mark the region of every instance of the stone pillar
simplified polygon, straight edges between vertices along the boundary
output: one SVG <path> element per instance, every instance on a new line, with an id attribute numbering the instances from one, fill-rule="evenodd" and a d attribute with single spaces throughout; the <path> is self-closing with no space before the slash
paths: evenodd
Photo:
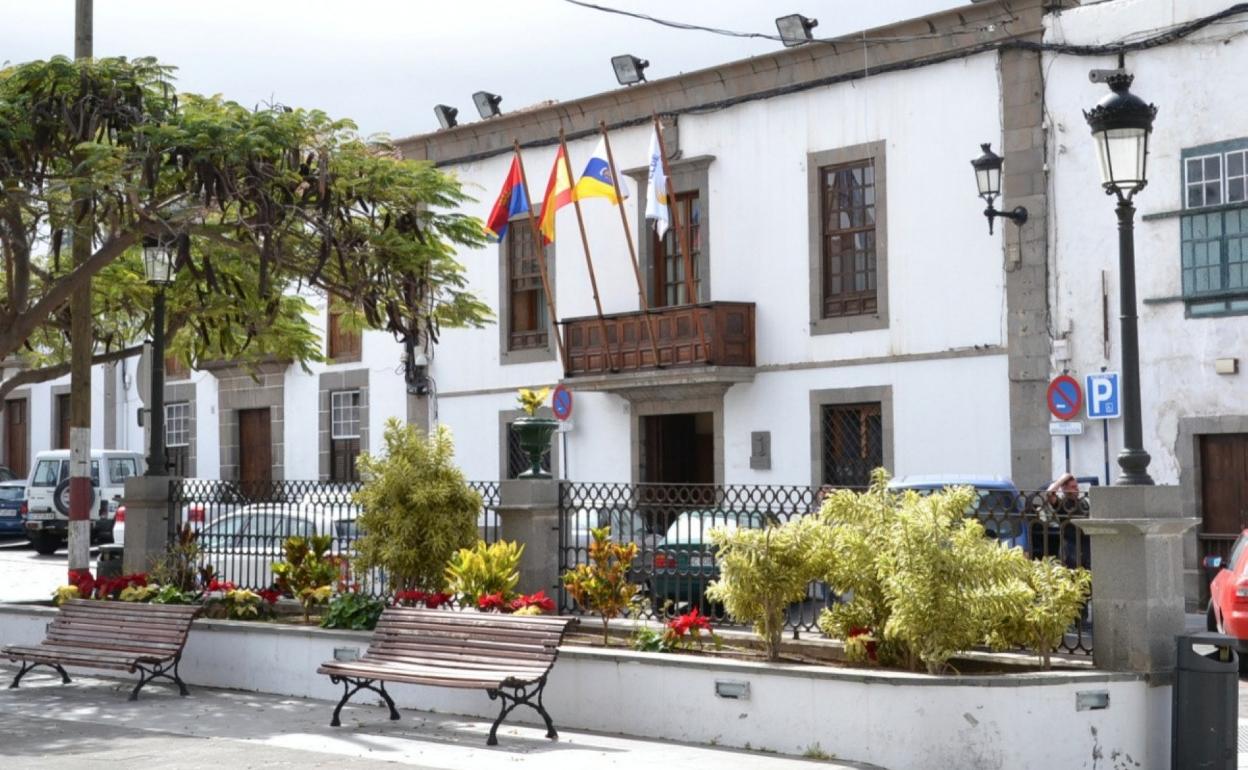
<path id="1" fill-rule="evenodd" d="M 126 479 L 123 503 L 126 509 L 123 567 L 124 574 L 147 573 L 155 563 L 165 555 L 167 545 L 169 512 L 169 491 L 172 478 L 160 476 L 137 476 Z"/>
<path id="2" fill-rule="evenodd" d="M 521 543 L 525 546 L 520 565 L 520 581 L 517 590 L 528 594 L 542 589 L 553 598 L 559 584 L 559 481 L 555 479 L 538 480 L 516 479 L 501 482 L 498 511 L 501 539 Z"/>
<path id="3" fill-rule="evenodd" d="M 1176 656 L 1176 636 L 1185 631 L 1183 576 L 1183 535 L 1198 523 L 1198 519 L 1181 517 L 1179 488 L 1175 486 L 1111 486 L 1091 488 L 1091 518 L 1074 522 L 1091 540 L 1093 641 L 1094 661 L 1099 669 L 1155 674 L 1174 671 Z"/>

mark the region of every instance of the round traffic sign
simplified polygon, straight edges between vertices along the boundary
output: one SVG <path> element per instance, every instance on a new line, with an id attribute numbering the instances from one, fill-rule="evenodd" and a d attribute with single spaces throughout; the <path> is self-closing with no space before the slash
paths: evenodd
<path id="1" fill-rule="evenodd" d="M 563 385 L 561 384 L 554 389 L 551 400 L 552 410 L 555 418 L 561 421 L 567 420 L 571 416 L 573 405 L 572 393 Z"/>
<path id="2" fill-rule="evenodd" d="M 1082 392 L 1077 380 L 1067 375 L 1060 375 L 1052 380 L 1047 389 L 1047 405 L 1050 412 L 1059 420 L 1070 420 L 1077 416 L 1082 404 Z"/>

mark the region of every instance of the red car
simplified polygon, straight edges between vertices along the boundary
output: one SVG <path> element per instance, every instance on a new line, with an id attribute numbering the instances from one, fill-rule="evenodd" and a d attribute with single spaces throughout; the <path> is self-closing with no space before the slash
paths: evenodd
<path id="1" fill-rule="evenodd" d="M 1208 573 L 1214 573 L 1210 585 L 1210 601 L 1207 612 L 1207 626 L 1209 631 L 1217 631 L 1242 640 L 1241 649 L 1248 652 L 1248 528 L 1241 533 L 1233 545 L 1228 563 L 1219 556 L 1207 556 L 1204 560 L 1204 565 Z M 1244 657 L 1241 656 L 1241 668 L 1244 668 Z"/>

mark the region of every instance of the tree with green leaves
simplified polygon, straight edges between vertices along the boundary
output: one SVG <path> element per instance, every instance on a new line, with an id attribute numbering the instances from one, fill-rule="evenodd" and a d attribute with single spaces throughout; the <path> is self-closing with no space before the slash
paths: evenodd
<path id="1" fill-rule="evenodd" d="M 173 351 L 188 363 L 220 359 L 245 361 L 273 355 L 300 361 L 316 360 L 321 354 L 309 321 L 309 297 L 324 296 L 348 310 L 349 323 L 433 343 L 442 327 L 481 325 L 490 310 L 470 292 L 455 250 L 484 243 L 480 222 L 456 211 L 467 198 L 456 180 L 424 162 L 404 161 L 385 140 L 363 140 L 350 121 L 331 119 L 322 112 L 271 105 L 248 109 L 226 99 L 174 93 L 171 68 L 152 59 L 109 58 L 77 61 L 58 57 L 0 69 L 0 360 L 17 359 L 23 370 L 0 385 L 0 398 L 14 387 L 63 375 L 70 342 L 67 302 L 74 289 L 92 279 L 96 363 L 133 354 L 135 344 L 150 333 L 151 290 L 144 282 L 139 248 L 145 238 L 179 238 L 179 274 L 170 296 Z M 76 266 L 68 256 L 68 241 L 83 228 L 91 232 L 91 257 Z"/>

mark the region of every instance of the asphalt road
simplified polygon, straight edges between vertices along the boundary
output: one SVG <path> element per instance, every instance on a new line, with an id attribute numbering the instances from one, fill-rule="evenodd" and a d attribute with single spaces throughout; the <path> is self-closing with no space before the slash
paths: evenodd
<path id="1" fill-rule="evenodd" d="M 34 551 L 25 539 L 0 539 L 0 602 L 47 600 L 51 598 L 54 590 L 67 582 L 67 552 L 64 548 L 53 555 L 41 556 Z M 91 550 L 91 568 L 95 570 L 97 550 L 94 546 Z"/>

